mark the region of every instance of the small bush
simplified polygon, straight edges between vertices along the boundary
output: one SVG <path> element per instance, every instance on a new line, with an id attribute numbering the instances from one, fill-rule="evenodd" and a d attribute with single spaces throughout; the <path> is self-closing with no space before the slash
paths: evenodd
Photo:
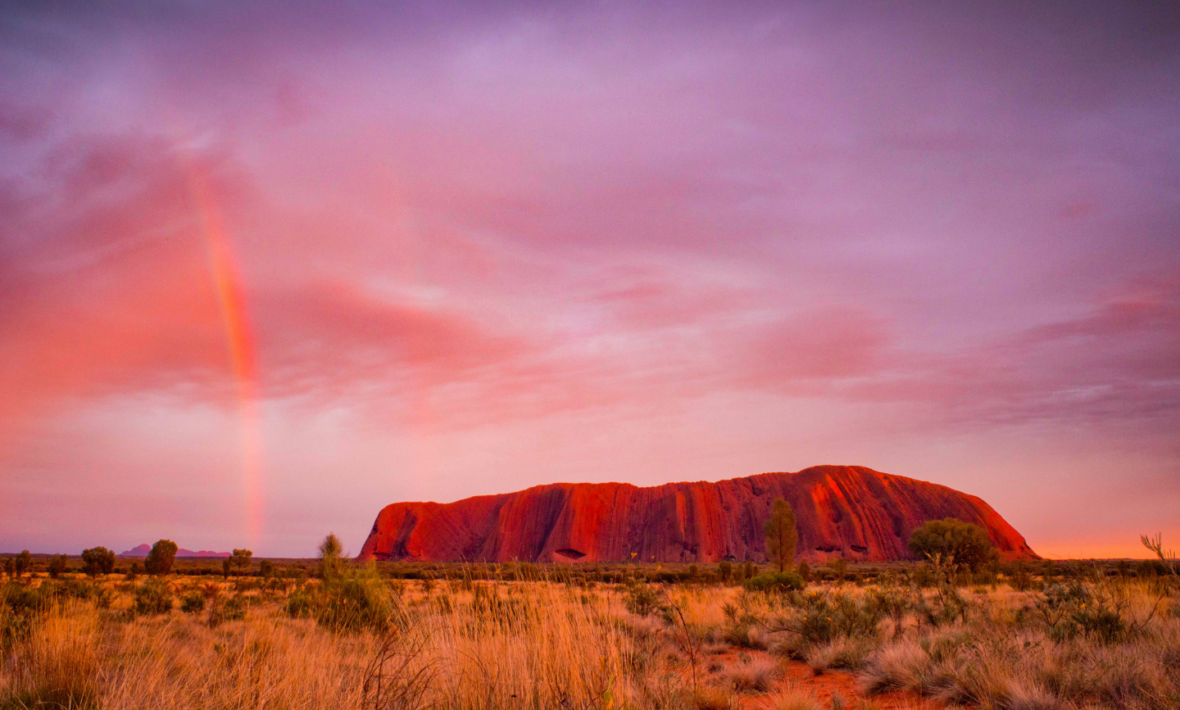
<path id="1" fill-rule="evenodd" d="M 738 665 L 732 668 L 727 675 L 727 685 L 739 693 L 766 693 L 773 687 L 775 680 L 783 675 L 780 667 L 772 661 L 765 659 L 761 659 Z"/>
<path id="2" fill-rule="evenodd" d="M 357 631 L 367 627 L 379 632 L 387 629 L 391 620 L 392 600 L 387 588 L 379 578 L 362 574 L 338 581 L 326 581 L 323 586 L 321 598 L 315 608 L 315 617 L 318 623 L 337 631 Z"/>
<path id="3" fill-rule="evenodd" d="M 17 642 L 22 641 L 30 637 L 37 622 L 49 608 L 51 599 L 44 589 L 15 583 L 9 583 L 0 588 L 0 648 L 6 648 Z"/>
<path id="4" fill-rule="evenodd" d="M 772 696 L 769 707 L 773 710 L 822 710 L 820 703 L 812 694 L 796 689 L 789 689 Z"/>
<path id="5" fill-rule="evenodd" d="M 642 616 L 649 616 L 663 611 L 664 607 L 657 592 L 646 584 L 633 583 L 628 586 L 624 599 L 624 606 L 630 613 Z"/>
<path id="6" fill-rule="evenodd" d="M 1106 643 L 1122 636 L 1127 627 L 1119 613 L 1108 605 L 1104 598 L 1094 593 L 1094 588 L 1074 580 L 1064 584 L 1052 584 L 1045 587 L 1036 600 L 1033 608 L 1052 638 L 1061 641 L 1080 635 L 1088 637 L 1094 636 Z"/>
<path id="7" fill-rule="evenodd" d="M 754 649 L 766 649 L 766 644 L 757 628 L 748 623 L 743 622 L 735 625 L 726 630 L 724 634 L 724 640 L 731 645 L 739 648 Z"/>
<path id="8" fill-rule="evenodd" d="M 199 591 L 191 591 L 184 595 L 181 600 L 180 608 L 182 612 L 192 614 L 199 613 L 203 611 L 205 607 L 205 598 Z"/>
<path id="9" fill-rule="evenodd" d="M 315 600 L 311 592 L 305 589 L 297 589 L 290 594 L 287 599 L 286 610 L 287 614 L 294 618 L 312 618 L 315 604 Z"/>
<path id="10" fill-rule="evenodd" d="M 16 583 L 7 583 L 0 591 L 0 606 L 4 606 L 13 613 L 25 615 L 42 613 L 48 610 L 52 600 L 51 588 L 48 584 L 37 587 Z"/>
<path id="11" fill-rule="evenodd" d="M 248 608 L 247 597 L 240 595 L 237 595 L 227 598 L 222 606 L 222 611 L 223 619 L 227 621 L 240 621 L 246 618 Z"/>
<path id="12" fill-rule="evenodd" d="M 354 572 L 347 576 L 332 574 L 314 589 L 298 589 L 289 595 L 286 610 L 289 615 L 296 618 L 308 616 L 316 619 L 318 623 L 338 632 L 348 632 L 369 629 L 380 632 L 387 630 L 392 623 L 396 604 L 391 589 L 379 575 L 374 565 L 370 565 L 363 570 Z"/>
<path id="13" fill-rule="evenodd" d="M 234 621 L 240 621 L 246 618 L 248 606 L 246 598 L 240 594 L 227 598 L 214 598 L 209 606 L 208 625 L 214 628 L 225 622 Z"/>
<path id="14" fill-rule="evenodd" d="M 758 575 L 748 579 L 744 583 L 744 587 L 749 591 L 770 593 L 779 592 L 800 591 L 806 587 L 806 581 L 796 572 L 784 572 Z"/>
<path id="15" fill-rule="evenodd" d="M 838 669 L 847 670 L 858 670 L 864 666 L 871 650 L 871 646 L 863 640 L 855 640 L 845 637 L 841 637 L 829 642 L 812 647 L 805 654 L 805 660 L 815 675 L 820 675 L 830 670 Z"/>
<path id="16" fill-rule="evenodd" d="M 898 690 L 910 690 L 923 695 L 927 690 L 927 680 L 928 670 L 931 664 L 931 658 L 925 649 L 913 642 L 902 642 L 887 646 L 872 654 L 869 658 L 861 674 L 866 692 L 874 694 Z"/>
<path id="17" fill-rule="evenodd" d="M 841 636 L 850 637 L 870 637 L 876 635 L 877 627 L 885 616 L 885 611 L 872 596 L 865 594 L 849 594 L 841 592 L 819 592 L 805 595 L 793 594 L 789 599 L 798 612 L 789 622 L 789 627 L 810 644 L 824 643 Z"/>
<path id="18" fill-rule="evenodd" d="M 927 563 L 923 563 L 913 568 L 909 576 L 911 582 L 919 588 L 928 588 L 934 586 L 937 581 L 933 568 Z"/>
<path id="19" fill-rule="evenodd" d="M 148 615 L 164 614 L 171 611 L 173 604 L 173 596 L 167 584 L 157 579 L 149 579 L 135 588 L 134 595 L 134 609 L 137 614 Z"/>

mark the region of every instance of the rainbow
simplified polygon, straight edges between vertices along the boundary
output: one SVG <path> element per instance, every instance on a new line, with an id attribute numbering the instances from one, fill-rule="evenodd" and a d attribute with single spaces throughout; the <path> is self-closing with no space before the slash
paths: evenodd
<path id="1" fill-rule="evenodd" d="M 187 170 L 191 192 L 205 242 L 210 271 L 219 302 L 233 373 L 237 386 L 246 528 L 251 547 L 257 547 L 264 521 L 263 494 L 262 440 L 258 404 L 258 390 L 254 340 L 238 270 L 229 238 L 214 198 L 198 169 L 191 166 Z"/>

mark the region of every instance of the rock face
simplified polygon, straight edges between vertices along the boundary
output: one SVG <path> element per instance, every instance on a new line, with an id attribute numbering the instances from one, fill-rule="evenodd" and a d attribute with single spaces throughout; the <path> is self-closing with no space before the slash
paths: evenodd
<path id="1" fill-rule="evenodd" d="M 817 466 L 794 473 L 769 473 L 717 482 L 685 482 L 643 488 L 621 483 L 544 485 L 513 493 L 474 497 L 447 504 L 413 502 L 388 505 L 379 514 L 358 558 L 368 560 L 588 562 L 605 561 L 713 562 L 723 560 L 766 560 L 762 528 L 777 497 L 786 498 L 796 513 L 799 538 L 797 558 L 816 562 L 834 558 L 881 561 L 909 558 L 908 541 L 911 532 L 925 521 L 952 517 L 983 526 L 1004 559 L 1037 559 L 1022 536 L 981 499 L 946 487 L 860 467 Z"/>

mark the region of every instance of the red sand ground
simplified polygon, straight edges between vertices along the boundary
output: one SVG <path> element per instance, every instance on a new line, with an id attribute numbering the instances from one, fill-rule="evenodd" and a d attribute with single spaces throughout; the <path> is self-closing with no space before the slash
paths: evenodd
<path id="1" fill-rule="evenodd" d="M 817 676 L 807 664 L 795 661 L 784 661 L 763 651 L 749 650 L 741 652 L 752 660 L 771 659 L 780 665 L 785 672 L 768 693 L 752 694 L 742 694 L 738 696 L 738 707 L 745 710 L 761 710 L 772 707 L 771 701 L 774 693 L 793 687 L 812 694 L 824 708 L 829 707 L 832 696 L 837 692 L 846 700 L 848 710 L 858 710 L 862 701 L 868 701 L 879 710 L 944 710 L 945 706 L 936 700 L 920 696 L 910 691 L 895 691 L 871 696 L 866 696 L 854 674 L 842 671 L 829 671 Z M 740 663 L 738 653 L 728 652 L 706 656 L 703 662 L 706 666 L 712 662 L 720 661 L 725 666 L 725 670 Z"/>

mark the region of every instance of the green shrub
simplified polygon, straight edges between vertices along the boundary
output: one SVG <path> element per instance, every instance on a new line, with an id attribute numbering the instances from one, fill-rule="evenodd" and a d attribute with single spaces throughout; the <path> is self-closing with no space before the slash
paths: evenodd
<path id="1" fill-rule="evenodd" d="M 104 589 L 101 585 L 75 579 L 60 580 L 53 585 L 43 585 L 45 592 L 61 598 L 70 599 L 89 600 L 94 598 Z"/>
<path id="2" fill-rule="evenodd" d="M 998 559 L 998 554 L 987 533 L 983 527 L 952 518 L 940 520 L 928 521 L 912 532 L 909 543 L 910 552 L 920 559 L 940 559 L 944 561 L 953 560 L 954 564 L 976 571 L 985 565 L 992 563 Z"/>
<path id="3" fill-rule="evenodd" d="M 660 612 L 664 607 L 657 592 L 645 584 L 632 582 L 628 586 L 623 600 L 625 608 L 631 613 L 641 616 L 648 616 Z"/>
<path id="4" fill-rule="evenodd" d="M 340 569 L 328 566 L 329 576 L 314 588 L 294 591 L 288 598 L 286 610 L 289 615 L 296 618 L 308 616 L 316 619 L 317 623 L 337 632 L 350 632 L 368 628 L 377 631 L 386 631 L 393 621 L 396 604 L 390 587 L 379 575 L 374 564 L 346 575 Z"/>
<path id="5" fill-rule="evenodd" d="M 0 648 L 8 648 L 14 643 L 30 637 L 38 619 L 48 610 L 52 600 L 45 586 L 37 588 L 27 585 L 9 582 L 0 588 Z"/>
<path id="6" fill-rule="evenodd" d="M 756 628 L 749 623 L 743 621 L 727 629 L 724 634 L 724 640 L 731 645 L 739 648 L 754 649 L 766 649 L 766 643 L 756 634 L 750 633 Z"/>
<path id="7" fill-rule="evenodd" d="M 288 615 L 294 618 L 312 618 L 315 604 L 315 600 L 311 592 L 306 589 L 297 589 L 288 596 L 286 606 L 286 611 Z"/>
<path id="8" fill-rule="evenodd" d="M 381 579 L 375 575 L 360 573 L 345 579 L 327 581 L 321 585 L 321 598 L 315 609 L 315 617 L 318 623 L 336 631 L 358 631 L 365 628 L 381 631 L 387 630 L 391 620 L 393 604 L 389 590 Z"/>
<path id="9" fill-rule="evenodd" d="M 30 585 L 17 583 L 7 583 L 0 591 L 0 605 L 5 607 L 14 614 L 37 614 L 47 611 L 52 601 L 52 596 L 49 585 L 34 587 Z"/>
<path id="10" fill-rule="evenodd" d="M 199 591 L 190 591 L 182 597 L 180 608 L 182 612 L 193 614 L 202 612 L 205 607 L 205 598 Z"/>
<path id="11" fill-rule="evenodd" d="M 47 567 L 47 571 L 50 578 L 55 579 L 68 570 L 67 557 L 63 553 L 52 557 Z"/>
<path id="12" fill-rule="evenodd" d="M 1019 561 L 1009 566 L 1006 572 L 1010 584 L 1016 591 L 1025 592 L 1032 588 L 1034 584 L 1034 579 L 1026 564 Z"/>
<path id="13" fill-rule="evenodd" d="M 220 621 L 240 621 L 246 618 L 248 609 L 248 605 L 246 597 L 242 595 L 235 595 L 226 599 L 220 604 L 216 606 L 216 612 Z"/>
<path id="14" fill-rule="evenodd" d="M 757 575 L 744 581 L 744 586 L 748 591 L 759 592 L 779 592 L 800 591 L 806 587 L 806 583 L 801 575 L 796 572 L 782 572 Z"/>
<path id="15" fill-rule="evenodd" d="M 853 594 L 826 591 L 807 594 L 793 593 L 788 599 L 797 612 L 787 621 L 787 628 L 796 633 L 809 645 L 828 642 L 840 637 L 859 638 L 876 636 L 878 624 L 888 615 L 889 610 L 875 594 Z"/>
<path id="16" fill-rule="evenodd" d="M 1099 579 L 1096 584 L 1088 585 L 1076 580 L 1063 584 L 1050 584 L 1045 587 L 1034 603 L 1033 611 L 1045 625 L 1051 638 L 1060 641 L 1080 636 L 1107 644 L 1123 639 L 1134 628 L 1125 615 L 1129 605 L 1121 597 L 1117 585 L 1110 585 Z"/>
<path id="17" fill-rule="evenodd" d="M 114 601 L 114 594 L 112 590 L 104 585 L 96 584 L 92 586 L 91 600 L 98 609 L 109 609 Z"/>
<path id="18" fill-rule="evenodd" d="M 156 579 L 149 579 L 135 588 L 134 595 L 134 609 L 136 613 L 146 615 L 164 614 L 171 611 L 173 603 L 172 594 L 166 583 Z"/>

